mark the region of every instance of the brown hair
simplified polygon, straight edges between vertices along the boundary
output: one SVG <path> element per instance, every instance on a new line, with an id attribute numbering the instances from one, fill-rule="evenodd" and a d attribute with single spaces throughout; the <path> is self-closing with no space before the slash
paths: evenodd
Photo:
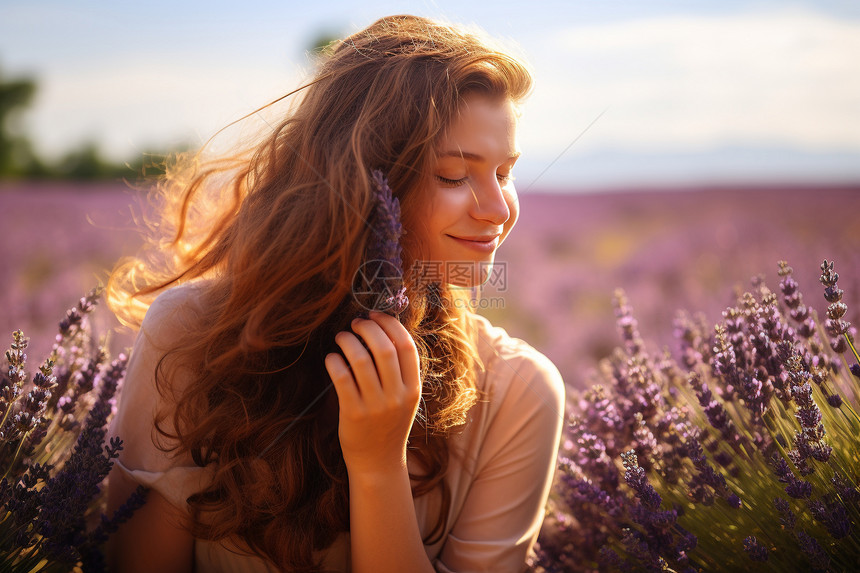
<path id="1" fill-rule="evenodd" d="M 264 139 L 229 157 L 203 159 L 203 151 L 176 157 L 159 183 L 159 208 L 148 250 L 119 263 L 109 279 L 108 296 L 111 307 L 124 322 L 137 326 L 155 295 L 170 286 L 200 278 L 206 279 L 198 326 L 159 363 L 156 379 L 160 390 L 178 363 L 195 373 L 192 382 L 172 411 L 175 435 L 160 428 L 169 412 L 159 412 L 155 427 L 202 466 L 217 461 L 213 485 L 187 499 L 195 514 L 209 512 L 208 523 L 195 519 L 192 534 L 201 539 L 220 540 L 236 534 L 250 551 L 267 557 L 285 570 L 318 571 L 310 552 L 328 547 L 338 533 L 349 529 L 347 478 L 336 429 L 320 423 L 324 401 L 313 401 L 330 383 L 322 358 L 336 349 L 332 338 L 360 311 L 351 293 L 353 277 L 364 258 L 372 231 L 367 224 L 375 205 L 370 170 L 385 172 L 402 209 L 404 270 L 423 255 L 412 234 L 435 161 L 434 148 L 457 115 L 465 95 L 474 93 L 520 101 L 531 91 L 531 75 L 522 61 L 495 47 L 481 34 L 417 16 L 386 17 L 330 47 L 313 80 L 298 90 L 303 98 Z M 404 281 L 411 304 L 399 318 L 415 340 L 421 360 L 422 404 L 409 441 L 409 453 L 424 469 L 412 491 L 417 497 L 439 487 L 444 502 L 436 526 L 424 541 L 429 544 L 440 540 L 447 519 L 451 492 L 443 479 L 448 467 L 447 434 L 462 424 L 477 398 L 476 375 L 480 365 L 468 310 L 454 303 L 457 296 L 446 284 L 430 290 L 406 271 Z"/>

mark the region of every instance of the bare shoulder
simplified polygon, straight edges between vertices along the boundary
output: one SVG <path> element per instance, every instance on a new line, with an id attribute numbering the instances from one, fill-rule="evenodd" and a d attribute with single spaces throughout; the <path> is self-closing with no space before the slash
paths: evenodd
<path id="1" fill-rule="evenodd" d="M 188 283 L 170 289 L 160 294 L 151 304 L 145 316 L 130 354 L 125 377 L 121 387 L 114 429 L 131 437 L 120 458 L 134 469 L 153 469 L 155 463 L 160 470 L 169 467 L 167 459 L 149 449 L 151 445 L 171 441 L 154 430 L 153 422 L 157 416 L 162 418 L 160 424 L 169 432 L 173 432 L 172 413 L 177 402 L 194 383 L 196 371 L 196 360 L 183 351 L 195 337 L 199 337 L 201 321 L 205 318 L 199 300 L 204 291 L 199 284 Z"/>
<path id="2" fill-rule="evenodd" d="M 206 293 L 207 283 L 197 281 L 176 286 L 161 293 L 150 306 L 141 325 L 141 333 L 145 334 L 151 342 L 161 346 L 169 345 L 179 337 L 193 332 L 199 328 L 199 322 L 203 315 L 203 304 L 202 300 Z"/>

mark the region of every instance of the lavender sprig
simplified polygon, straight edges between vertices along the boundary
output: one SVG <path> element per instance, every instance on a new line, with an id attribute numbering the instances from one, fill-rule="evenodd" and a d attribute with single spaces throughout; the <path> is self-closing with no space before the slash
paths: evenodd
<path id="1" fill-rule="evenodd" d="M 6 468 L 6 475 L 0 481 L 0 570 L 13 572 L 38 571 L 57 573 L 83 567 L 86 572 L 105 570 L 100 546 L 108 536 L 143 503 L 146 488 L 139 488 L 111 518 L 101 515 L 101 524 L 89 532 L 88 525 L 98 519 L 105 500 L 101 485 L 123 445 L 118 437 L 104 443 L 107 427 L 115 402 L 114 398 L 126 368 L 127 358 L 122 354 L 108 366 L 103 364 L 107 355 L 102 348 L 92 344 L 87 315 L 95 308 L 97 289 L 66 313 L 50 357 L 25 388 L 27 340 L 19 330 L 13 336 L 12 348 L 5 354 L 10 368 L 0 382 L 0 391 L 5 407 L 4 418 L 0 423 L 4 432 L 0 439 L 0 457 Z M 99 396 L 91 396 L 95 388 Z"/>
<path id="2" fill-rule="evenodd" d="M 847 345 L 853 343 L 849 332 L 850 322 L 842 320 L 847 310 L 847 305 L 842 302 L 843 290 L 838 287 L 837 282 L 840 275 L 834 271 L 834 262 L 825 259 L 821 265 L 822 273 L 819 280 L 825 288 L 824 297 L 830 303 L 827 309 L 827 319 L 825 323 L 825 329 L 831 337 L 831 345 L 834 351 L 840 354 L 847 350 Z M 851 346 L 859 362 L 860 360 L 852 344 Z"/>
<path id="3" fill-rule="evenodd" d="M 768 551 L 766 547 L 759 543 L 755 536 L 749 536 L 744 539 L 744 548 L 749 557 L 752 561 L 763 562 L 768 561 Z"/>
<path id="4" fill-rule="evenodd" d="M 400 220 L 400 201 L 393 195 L 386 178 L 380 170 L 372 170 L 371 176 L 376 194 L 376 202 L 372 228 L 373 232 L 371 242 L 367 250 L 366 261 L 362 270 L 365 276 L 370 278 L 370 290 L 376 296 L 371 303 L 371 309 L 398 315 L 404 311 L 409 302 L 403 282 L 403 276 L 400 239 L 403 232 Z"/>
<path id="5" fill-rule="evenodd" d="M 830 303 L 827 309 L 828 318 L 825 322 L 825 329 L 831 337 L 831 345 L 834 351 L 841 354 L 846 350 L 846 346 L 850 348 L 856 361 L 851 367 L 851 371 L 855 376 L 860 377 L 860 356 L 853 343 L 853 337 L 851 333 L 851 323 L 842 319 L 847 311 L 847 306 L 842 300 L 844 291 L 837 286 L 839 276 L 834 269 L 834 261 L 829 262 L 825 259 L 821 265 L 822 273 L 819 280 L 825 287 L 824 297 Z"/>
<path id="6" fill-rule="evenodd" d="M 111 411 L 111 402 L 128 360 L 125 355 L 120 355 L 102 375 L 100 392 L 97 401 L 89 413 L 83 430 L 69 459 L 60 472 L 46 484 L 42 492 L 42 506 L 33 527 L 45 537 L 43 548 L 46 555 L 61 561 L 76 562 L 80 557 L 79 547 L 86 539 L 85 519 L 90 499 L 100 492 L 99 485 L 107 475 L 112 466 L 111 460 L 117 458 L 122 447 L 122 440 L 118 437 L 111 438 L 109 445 L 103 445 L 106 432 L 107 419 Z M 83 491 L 83 496 L 75 494 Z"/>
<path id="7" fill-rule="evenodd" d="M 7 442 L 14 439 L 18 434 L 13 425 L 7 428 L 6 423 L 12 413 L 15 404 L 22 392 L 22 388 L 26 380 L 25 366 L 27 357 L 25 351 L 29 343 L 29 339 L 25 337 L 22 331 L 18 330 L 13 333 L 13 341 L 5 356 L 8 364 L 7 375 L 0 375 L 0 405 L 4 415 L 0 421 L 0 440 Z"/>

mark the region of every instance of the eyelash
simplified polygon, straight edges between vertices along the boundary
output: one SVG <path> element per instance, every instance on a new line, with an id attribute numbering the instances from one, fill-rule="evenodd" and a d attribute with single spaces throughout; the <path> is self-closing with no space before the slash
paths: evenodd
<path id="1" fill-rule="evenodd" d="M 451 186 L 459 186 L 464 184 L 469 177 L 465 177 L 461 179 L 450 179 L 437 175 L 436 178 L 444 184 Z M 497 179 L 503 183 L 507 183 L 513 181 L 514 177 L 511 175 L 503 175 L 497 174 Z"/>

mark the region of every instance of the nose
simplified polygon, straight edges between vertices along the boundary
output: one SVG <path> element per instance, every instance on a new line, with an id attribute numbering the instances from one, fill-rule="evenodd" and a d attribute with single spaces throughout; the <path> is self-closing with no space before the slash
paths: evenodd
<path id="1" fill-rule="evenodd" d="M 502 225 L 510 219 L 511 213 L 505 193 L 494 172 L 491 176 L 482 178 L 474 183 L 471 188 L 473 199 L 470 214 L 476 219 L 489 221 L 495 225 Z M 512 187 L 512 183 L 508 183 L 508 187 Z"/>

